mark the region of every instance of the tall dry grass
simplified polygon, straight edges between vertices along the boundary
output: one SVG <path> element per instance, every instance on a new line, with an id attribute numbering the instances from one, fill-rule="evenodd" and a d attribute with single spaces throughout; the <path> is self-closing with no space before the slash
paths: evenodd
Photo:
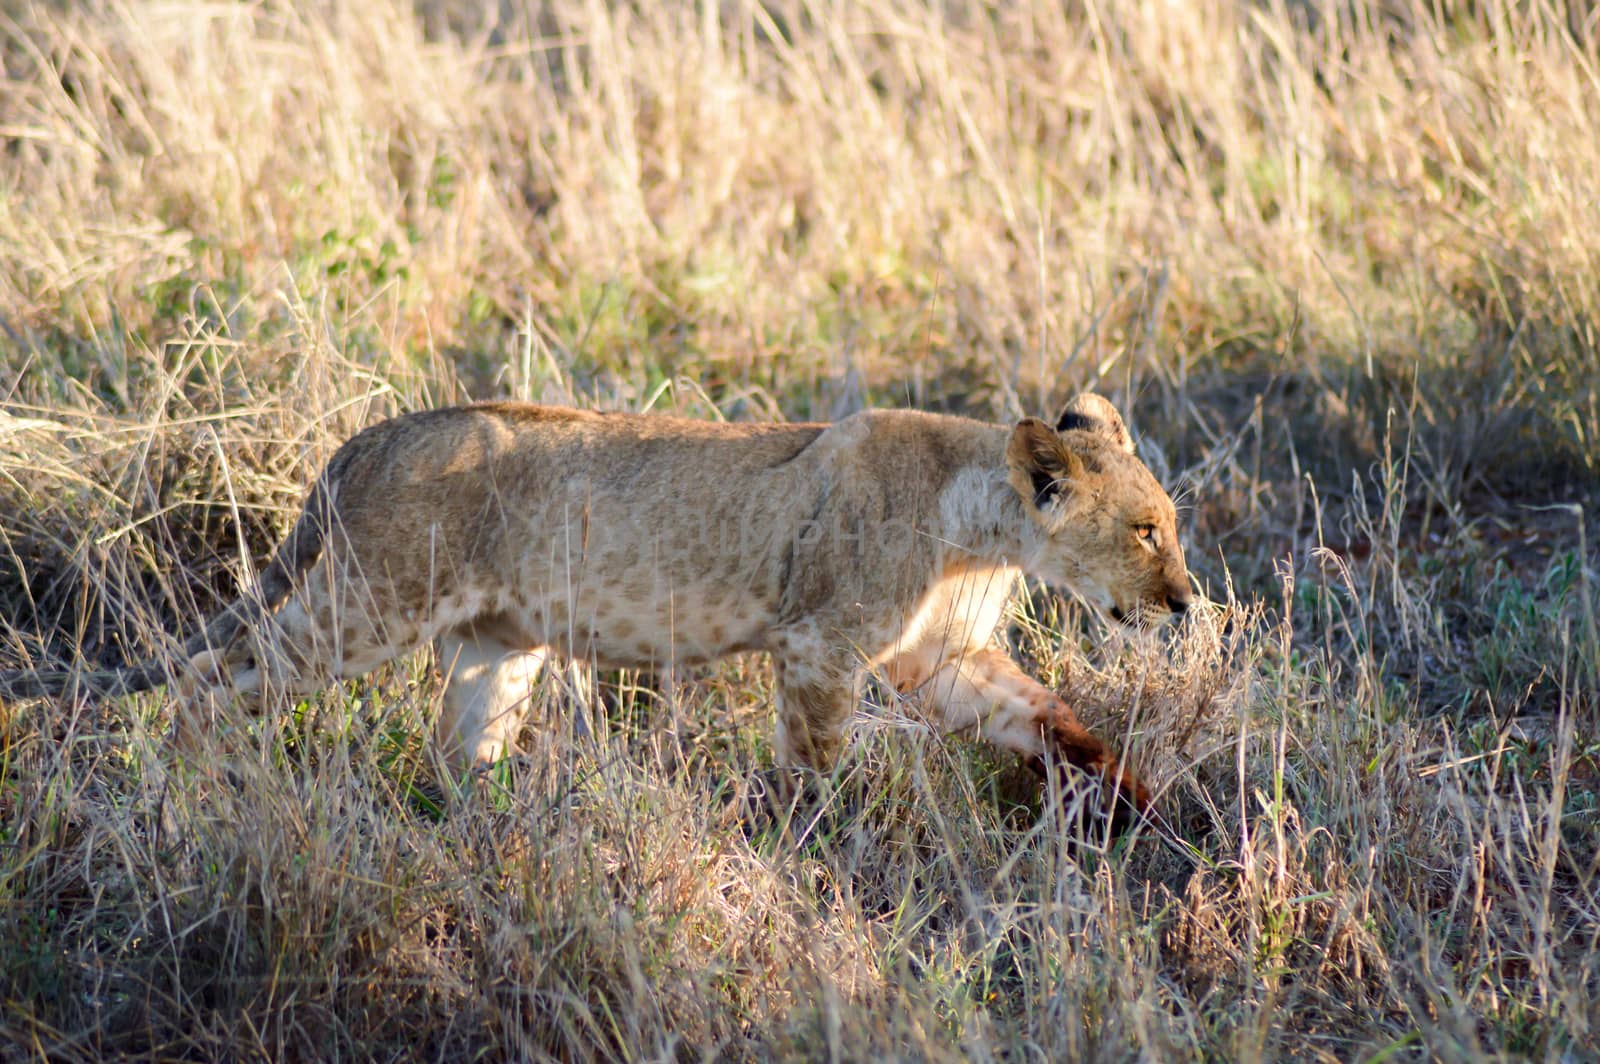
<path id="1" fill-rule="evenodd" d="M 740 418 L 829 417 L 865 404 L 912 404 L 999 418 L 1046 411 L 1087 385 L 1125 405 L 1151 462 L 1183 496 L 1191 565 L 1218 609 L 1158 647 L 1119 639 L 1038 590 L 1011 629 L 1019 655 L 1133 751 L 1162 789 L 1163 820 L 1125 845 L 1062 837 L 1011 765 L 865 706 L 833 800 L 786 829 L 736 817 L 741 784 L 768 761 L 770 675 L 758 659 L 660 679 L 551 677 L 526 763 L 459 793 L 435 781 L 421 740 L 438 691 L 424 659 L 262 721 L 220 783 L 194 780 L 162 746 L 166 700 L 18 702 L 0 709 L 0 1033 L 10 1056 L 822 1058 L 1586 1059 L 1600 1044 L 1600 671 L 1594 505 L 1600 494 L 1600 94 L 1594 14 L 1545 2 L 937 4 L 898 0 L 652 5 L 225 5 L 173 3 L 5 6 L 0 26 L 0 661 L 6 666 L 95 666 L 161 651 L 250 576 L 320 462 L 356 427 L 398 410 L 494 394 Z"/>

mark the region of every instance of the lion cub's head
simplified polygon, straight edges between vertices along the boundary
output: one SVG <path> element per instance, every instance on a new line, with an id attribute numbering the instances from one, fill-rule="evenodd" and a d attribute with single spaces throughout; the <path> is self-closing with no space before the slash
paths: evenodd
<path id="1" fill-rule="evenodd" d="M 1127 624 L 1156 625 L 1184 612 L 1192 599 L 1172 500 L 1136 454 L 1122 416 L 1103 397 L 1087 392 L 1069 403 L 1055 428 L 1036 418 L 1023 419 L 1013 431 L 1007 450 L 1008 479 L 1020 496 L 1031 526 L 1024 536 L 1027 570 L 1044 580 L 1065 584 Z"/>

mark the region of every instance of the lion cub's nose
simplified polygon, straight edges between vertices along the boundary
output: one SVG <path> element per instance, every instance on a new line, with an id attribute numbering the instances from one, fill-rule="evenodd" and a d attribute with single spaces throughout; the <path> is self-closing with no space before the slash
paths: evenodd
<path id="1" fill-rule="evenodd" d="M 1188 608 L 1191 600 L 1189 596 L 1185 595 L 1177 595 L 1169 594 L 1167 600 L 1167 604 L 1169 608 L 1175 616 L 1182 616 Z"/>

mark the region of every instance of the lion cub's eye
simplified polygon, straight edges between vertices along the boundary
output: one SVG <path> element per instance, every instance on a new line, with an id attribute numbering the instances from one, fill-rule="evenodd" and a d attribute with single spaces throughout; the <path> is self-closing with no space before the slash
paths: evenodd
<path id="1" fill-rule="evenodd" d="M 1154 525 L 1145 524 L 1135 525 L 1136 534 L 1141 541 L 1148 545 L 1154 546 L 1156 543 L 1156 529 Z"/>

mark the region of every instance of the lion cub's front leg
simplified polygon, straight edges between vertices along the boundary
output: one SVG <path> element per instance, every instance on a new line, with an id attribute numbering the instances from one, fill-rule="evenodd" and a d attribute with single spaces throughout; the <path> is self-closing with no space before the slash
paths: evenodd
<path id="1" fill-rule="evenodd" d="M 809 660 L 775 660 L 777 704 L 776 759 L 782 767 L 810 768 L 824 773 L 833 767 L 842 744 L 844 728 L 856 699 L 856 685 L 851 672 L 819 667 Z"/>
<path id="2" fill-rule="evenodd" d="M 1006 653 L 998 647 L 984 647 L 941 665 L 910 697 L 945 732 L 975 733 L 991 742 L 1024 755 L 1035 768 L 1043 772 L 1047 756 L 1102 777 L 1115 788 L 1112 810 L 1114 824 L 1120 831 L 1133 811 L 1144 812 L 1152 802 L 1147 789 L 1106 744 L 1086 729 L 1063 699 L 1021 671 Z"/>
<path id="3" fill-rule="evenodd" d="M 775 674 L 777 725 L 774 750 L 779 766 L 809 768 L 824 772 L 832 768 L 842 745 L 844 729 L 857 700 L 860 683 L 859 669 L 854 659 L 839 652 L 834 641 L 824 636 L 819 625 L 802 624 L 773 633 L 770 642 Z"/>

